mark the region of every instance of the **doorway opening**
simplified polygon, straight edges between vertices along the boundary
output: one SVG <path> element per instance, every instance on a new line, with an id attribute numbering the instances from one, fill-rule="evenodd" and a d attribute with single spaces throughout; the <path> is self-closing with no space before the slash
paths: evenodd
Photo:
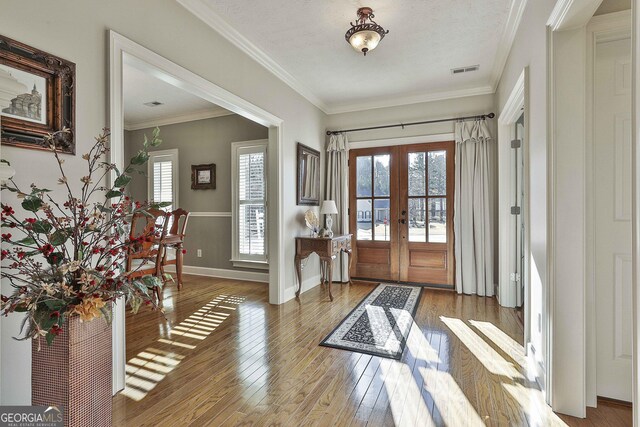
<path id="1" fill-rule="evenodd" d="M 358 149 L 350 150 L 349 168 L 350 172 L 350 202 L 349 214 L 350 228 L 355 234 L 354 260 L 351 273 L 352 277 L 367 280 L 379 280 L 421 284 L 449 289 L 453 288 L 455 271 L 453 245 L 454 141 Z"/>
<path id="2" fill-rule="evenodd" d="M 521 74 L 503 108 L 498 121 L 498 180 L 499 184 L 498 217 L 499 222 L 498 239 L 499 263 L 498 300 L 501 306 L 516 308 L 517 316 L 523 326 L 525 349 L 533 374 L 544 392 L 546 383 L 545 358 L 546 351 L 544 335 L 546 318 L 544 314 L 544 291 L 541 279 L 531 252 L 530 235 L 529 172 L 528 109 L 527 107 L 528 67 Z"/>
<path id="3" fill-rule="evenodd" d="M 525 141 L 524 105 L 521 108 L 522 113 L 515 122 L 512 130 L 514 137 L 511 143 L 511 147 L 513 152 L 512 160 L 513 178 L 513 199 L 511 211 L 513 226 L 513 232 L 510 239 L 513 253 L 513 262 L 511 270 L 512 271 L 510 279 L 516 288 L 516 307 L 518 311 L 518 316 L 522 324 L 524 324 L 524 310 L 525 282 L 524 277 L 525 255 L 525 223 L 523 214 L 524 210 L 525 197 L 524 186 L 524 158 L 523 153 Z"/>
<path id="4" fill-rule="evenodd" d="M 283 264 L 281 227 L 279 217 L 282 207 L 282 198 L 280 193 L 282 120 L 126 38 L 110 30 L 110 101 L 111 161 L 122 170 L 127 152 L 125 141 L 125 96 L 125 68 L 132 64 L 138 65 L 144 76 L 139 86 L 147 84 L 150 79 L 157 79 L 163 87 L 157 93 L 163 90 L 181 92 L 177 97 L 189 98 L 191 104 L 205 102 L 208 110 L 215 109 L 220 113 L 220 119 L 241 121 L 243 125 L 230 126 L 230 129 L 241 130 L 253 129 L 258 134 L 227 135 L 228 155 L 219 161 L 218 166 L 232 168 L 231 143 L 250 139 L 266 141 L 266 146 L 261 159 L 262 165 L 271 165 L 266 169 L 254 168 L 248 171 L 253 177 L 262 176 L 264 193 L 268 194 L 270 203 L 263 202 L 266 209 L 249 209 L 245 238 L 237 240 L 240 244 L 249 240 L 251 255 L 256 255 L 257 239 L 261 238 L 262 250 L 268 257 L 269 272 L 238 270 L 232 266 L 227 269 L 211 267 L 212 271 L 192 271 L 192 273 L 222 277 L 236 277 L 242 280 L 268 281 L 269 302 L 276 304 L 284 302 Z M 197 193 L 191 186 L 192 164 L 204 163 L 204 151 L 200 150 L 199 155 L 193 159 L 174 152 L 158 158 L 158 179 L 180 189 L 180 182 L 185 183 L 183 194 L 160 190 L 159 197 L 170 197 L 172 203 L 183 204 L 187 193 Z M 113 320 L 113 388 L 114 394 L 125 387 L 126 350 L 124 304 L 115 304 Z M 223 209 L 218 208 L 194 207 L 193 211 L 201 214 L 199 221 L 232 219 L 230 189 L 227 207 Z M 201 175 L 196 169 L 195 178 L 201 184 L 211 187 L 215 176 L 211 168 L 205 168 Z M 166 159 L 174 159 L 176 168 L 165 168 L 167 173 L 161 174 Z M 179 130 L 170 138 L 180 143 L 189 138 L 179 137 L 185 134 Z M 173 170 L 188 174 L 186 178 L 178 179 L 172 183 Z M 155 189 L 147 186 L 142 192 L 155 198 Z M 228 172 L 226 186 L 242 181 L 233 179 Z M 194 248 L 196 259 L 205 258 L 205 248 L 202 246 L 202 257 L 198 257 L 198 248 Z M 157 99 L 143 101 L 154 104 Z M 188 160 L 181 168 L 180 160 Z M 202 122 L 206 120 L 193 120 L 189 123 Z M 195 215 L 188 226 L 193 226 Z M 218 179 L 217 186 L 221 186 L 223 182 Z M 224 261 L 232 262 L 230 256 Z M 256 155 L 252 154 L 252 160 L 256 160 Z M 230 223 L 226 230 L 232 230 Z M 257 166 L 257 161 L 250 165 Z"/>

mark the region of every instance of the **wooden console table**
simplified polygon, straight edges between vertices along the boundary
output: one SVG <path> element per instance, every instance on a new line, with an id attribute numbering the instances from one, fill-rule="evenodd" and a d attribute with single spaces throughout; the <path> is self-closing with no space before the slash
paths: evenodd
<path id="1" fill-rule="evenodd" d="M 333 302 L 333 297 L 331 292 L 333 264 L 333 260 L 343 251 L 347 253 L 349 258 L 349 270 L 351 270 L 352 252 L 352 234 L 346 235 L 338 235 L 331 238 L 296 237 L 296 248 L 295 261 L 298 283 L 296 298 L 300 295 L 302 283 L 302 261 L 314 253 L 319 255 L 321 262 L 321 284 L 328 282 L 328 287 L 330 299 Z M 351 283 L 351 278 L 348 282 Z"/>

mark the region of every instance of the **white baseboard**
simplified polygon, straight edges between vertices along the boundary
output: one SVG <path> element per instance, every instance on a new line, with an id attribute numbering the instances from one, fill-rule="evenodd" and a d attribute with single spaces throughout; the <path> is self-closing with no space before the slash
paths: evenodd
<path id="1" fill-rule="evenodd" d="M 301 293 L 303 293 L 315 287 L 320 285 L 320 279 L 321 281 L 320 273 L 309 278 L 303 279 Z M 297 288 L 297 281 L 293 287 L 289 287 L 285 289 L 284 298 L 285 302 L 295 298 L 295 292 Z"/>
<path id="2" fill-rule="evenodd" d="M 214 268 L 193 266 L 185 266 L 183 268 L 183 273 L 201 276 L 221 278 L 242 280 L 249 281 L 267 283 L 269 282 L 269 274 L 267 273 L 242 271 L 236 270 Z M 164 271 L 175 273 L 175 266 L 167 266 Z"/>

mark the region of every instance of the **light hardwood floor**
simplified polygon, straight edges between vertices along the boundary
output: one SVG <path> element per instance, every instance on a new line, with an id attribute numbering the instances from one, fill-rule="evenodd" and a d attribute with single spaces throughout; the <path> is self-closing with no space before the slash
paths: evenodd
<path id="1" fill-rule="evenodd" d="M 127 389 L 114 397 L 114 426 L 266 426 L 271 425 L 294 426 L 384 426 L 471 426 L 475 425 L 524 426 L 581 425 L 630 425 L 630 411 L 611 410 L 603 413 L 601 407 L 586 420 L 558 417 L 542 402 L 540 393 L 528 379 L 523 368 L 522 332 L 513 310 L 500 308 L 494 299 L 456 295 L 448 292 L 424 290 L 404 356 L 398 361 L 318 346 L 320 342 L 374 286 L 365 284 L 335 286 L 333 303 L 329 301 L 324 289 L 318 287 L 281 306 L 268 305 L 266 285 L 230 280 L 186 276 L 183 290 L 178 292 L 173 285 L 164 290 L 166 318 L 158 312 L 143 310 L 137 315 L 127 315 Z"/>

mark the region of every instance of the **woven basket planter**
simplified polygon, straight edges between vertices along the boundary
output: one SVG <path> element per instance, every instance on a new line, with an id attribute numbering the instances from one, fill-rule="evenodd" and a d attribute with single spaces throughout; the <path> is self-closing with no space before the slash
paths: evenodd
<path id="1" fill-rule="evenodd" d="M 34 341 L 32 345 L 32 405 L 57 406 L 63 408 L 65 426 L 75 427 L 104 426 L 111 426 L 112 422 L 112 328 L 103 317 L 87 322 L 80 322 L 79 316 L 74 316 L 66 321 L 62 334 L 57 337 L 49 347 L 43 338 L 38 351 L 38 343 Z"/>

